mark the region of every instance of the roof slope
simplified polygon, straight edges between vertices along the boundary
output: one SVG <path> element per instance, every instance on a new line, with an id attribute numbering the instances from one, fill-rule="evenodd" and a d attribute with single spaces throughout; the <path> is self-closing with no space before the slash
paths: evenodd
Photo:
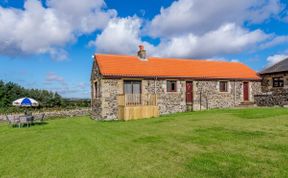
<path id="1" fill-rule="evenodd" d="M 192 78 L 215 79 L 241 79 L 258 80 L 260 79 L 257 75 L 255 71 L 245 65 L 241 63 L 235 62 L 231 62 L 199 60 L 178 59 L 166 58 L 158 58 L 152 57 L 147 60 L 149 61 L 143 61 L 139 60 L 137 56 L 110 55 L 109 55 L 99 54 L 95 55 L 95 59 L 100 69 L 100 73 L 104 76 L 144 77 L 164 77 L 187 78 Z"/>
<path id="2" fill-rule="evenodd" d="M 272 73 L 283 72 L 288 71 L 288 58 L 285 59 L 277 63 L 272 66 L 267 68 L 260 72 L 260 74 L 267 74 Z"/>

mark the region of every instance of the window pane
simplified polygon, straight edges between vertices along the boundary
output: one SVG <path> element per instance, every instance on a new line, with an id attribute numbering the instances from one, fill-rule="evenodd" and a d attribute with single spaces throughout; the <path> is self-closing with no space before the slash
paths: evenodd
<path id="1" fill-rule="evenodd" d="M 141 86 L 140 82 L 133 82 L 133 94 L 140 94 L 141 92 Z"/>
<path id="2" fill-rule="evenodd" d="M 141 94 L 141 81 L 124 81 L 124 93 L 127 94 Z"/>
<path id="3" fill-rule="evenodd" d="M 175 83 L 173 81 L 171 84 L 171 91 L 175 91 Z"/>
<path id="4" fill-rule="evenodd" d="M 219 89 L 220 87 L 220 92 L 227 92 L 228 90 L 228 82 L 224 81 L 220 81 L 220 85 Z"/>
<path id="5" fill-rule="evenodd" d="M 167 81 L 167 92 L 176 92 L 177 90 L 177 81 Z"/>
<path id="6" fill-rule="evenodd" d="M 131 82 L 125 82 L 124 86 L 125 90 L 125 92 L 124 90 L 125 94 L 132 94 L 132 86 Z"/>
<path id="7" fill-rule="evenodd" d="M 283 78 L 279 77 L 275 77 L 274 79 L 273 77 L 273 87 L 284 87 L 284 82 Z"/>

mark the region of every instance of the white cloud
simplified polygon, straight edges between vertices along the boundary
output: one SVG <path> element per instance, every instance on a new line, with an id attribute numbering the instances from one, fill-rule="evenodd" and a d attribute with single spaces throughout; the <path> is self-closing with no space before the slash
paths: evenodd
<path id="1" fill-rule="evenodd" d="M 172 3 L 172 5 L 167 8 L 161 8 L 161 11 L 159 15 L 155 16 L 147 30 L 153 35 L 157 37 L 162 36 L 167 37 L 167 36 L 183 34 L 194 32 L 192 33 L 197 34 L 203 34 L 209 31 L 213 30 L 226 23 L 235 23 L 241 26 L 244 22 L 253 23 L 257 23 L 261 22 L 265 20 L 271 16 L 278 14 L 281 10 L 282 6 L 278 0 L 240 0 L 236 1 L 226 0 L 215 0 L 212 2 L 209 0 L 180 0 Z"/>
<path id="2" fill-rule="evenodd" d="M 140 35 L 141 21 L 139 18 L 135 17 L 128 17 L 126 18 L 116 18 L 111 20 L 101 34 L 98 35 L 95 41 L 91 42 L 90 41 L 90 45 L 95 45 L 96 47 L 96 51 L 100 53 L 107 53 L 128 54 L 136 54 L 138 47 L 139 44 L 143 44 L 151 49 L 151 45 L 145 42 L 141 42 Z"/>
<path id="3" fill-rule="evenodd" d="M 267 59 L 267 63 L 268 61 L 267 66 L 268 67 L 269 67 L 287 58 L 288 58 L 288 55 L 286 54 L 275 54 L 277 55 L 269 56 Z"/>
<path id="4" fill-rule="evenodd" d="M 221 57 L 212 57 L 214 58 L 206 59 L 208 61 L 219 61 L 232 62 L 241 62 L 237 59 L 229 59 Z"/>
<path id="5" fill-rule="evenodd" d="M 271 36 L 271 38 L 269 39 L 264 43 L 260 45 L 260 48 L 263 49 L 269 48 L 279 45 L 283 44 L 288 43 L 288 36 Z"/>
<path id="6" fill-rule="evenodd" d="M 197 36 L 191 33 L 190 34 L 172 38 L 167 40 L 162 41 L 157 50 L 157 56 L 186 57 L 200 57 L 200 58 L 226 54 L 232 54 L 241 52 L 244 50 L 254 46 L 259 43 L 265 40 L 269 36 L 259 30 L 256 30 L 251 32 L 244 29 L 240 27 L 235 24 L 225 24 L 215 31 L 211 31 L 201 36 Z"/>
<path id="7" fill-rule="evenodd" d="M 223 0 L 216 0 L 212 3 L 205 0 L 179 0 L 174 2 L 170 7 L 161 9 L 161 13 L 153 18 L 149 26 L 143 26 L 143 19 L 136 17 L 119 18 L 116 11 L 107 8 L 104 0 L 47 0 L 45 8 L 39 0 L 26 0 L 23 9 L 7 8 L 0 7 L 0 54 L 5 55 L 42 54 L 50 54 L 52 58 L 59 60 L 65 60 L 68 55 L 64 49 L 67 44 L 75 42 L 80 35 L 85 34 L 89 34 L 98 30 L 102 30 L 95 40 L 90 42 L 90 46 L 96 46 L 96 52 L 107 53 L 130 54 L 135 55 L 138 49 L 138 44 L 144 44 L 147 50 L 149 55 L 176 57 L 207 57 L 238 53 L 255 46 L 257 44 L 268 47 L 274 45 L 281 44 L 287 41 L 287 37 L 273 37 L 273 35 L 268 35 L 259 30 L 249 31 L 242 27 L 243 22 L 254 23 L 261 22 L 270 17 L 279 13 L 282 7 L 278 0 L 243 0 L 239 1 Z M 151 34 L 160 38 L 160 43 L 156 46 L 142 40 L 143 34 L 143 29 L 148 30 Z M 272 41 L 268 42 L 269 37 Z M 262 42 L 266 39 L 266 43 Z"/>
<path id="8" fill-rule="evenodd" d="M 68 84 L 64 86 L 55 86 L 51 87 L 51 85 L 49 85 L 48 90 L 59 93 L 61 96 L 71 98 L 90 98 L 90 89 L 89 85 L 85 84 L 86 85 L 78 84 L 71 84 L 71 82 L 68 86 Z"/>
<path id="9" fill-rule="evenodd" d="M 143 43 L 147 50 L 149 55 L 164 57 L 171 57 L 200 58 L 215 56 L 225 54 L 232 54 L 241 52 L 246 49 L 252 47 L 268 38 L 268 36 L 261 31 L 257 30 L 250 32 L 234 24 L 226 24 L 217 29 L 218 30 L 211 31 L 203 35 L 195 35 L 191 33 L 185 35 L 169 38 L 163 38 L 158 46 L 154 46 L 147 42 L 141 40 L 141 22 L 138 18 L 132 17 L 119 19 L 119 18 L 111 20 L 107 26 L 100 35 L 98 35 L 95 41 L 90 43 L 96 46 L 96 51 L 99 53 L 106 53 L 129 54 L 135 55 L 138 49 L 137 46 Z"/>
<path id="10" fill-rule="evenodd" d="M 54 9 L 56 14 L 62 19 L 68 22 L 74 29 L 81 33 L 90 33 L 96 30 L 97 29 L 103 29 L 107 24 L 109 20 L 117 15 L 117 13 L 114 9 L 103 10 L 106 5 L 105 4 L 104 0 L 80 0 L 82 1 L 76 0 L 48 0 L 47 3 L 50 8 Z"/>
<path id="11" fill-rule="evenodd" d="M 8 53 L 12 54 L 23 53 L 28 54 L 35 53 L 37 54 L 46 53 L 53 49 L 56 46 L 60 46 L 64 44 L 68 41 L 73 40 L 73 36 L 69 24 L 58 19 L 54 14 L 53 10 L 43 8 L 40 2 L 32 0 L 28 0 L 30 1 L 25 2 L 25 11 L 16 9 L 10 9 L 0 8 L 0 21 L 1 25 L 0 32 L 0 43 L 2 44 L 0 48 L 0 53 Z"/>
<path id="12" fill-rule="evenodd" d="M 59 93 L 61 96 L 68 97 L 75 97 L 80 98 L 78 97 L 87 98 L 90 96 L 90 84 L 86 82 L 72 83 L 74 82 L 67 82 L 64 77 L 61 76 L 54 72 L 50 72 L 45 76 L 44 81 L 45 87 L 47 90 Z"/>
<path id="13" fill-rule="evenodd" d="M 111 17 L 115 16 L 115 11 L 111 10 L 103 10 L 104 2 L 100 0 L 85 0 L 81 1 L 61 0 L 49 0 L 47 3 L 48 7 L 43 7 L 40 1 L 36 0 L 27 0 L 24 5 L 24 9 L 6 8 L 0 7 L 0 22 L 1 26 L 0 31 L 0 54 L 8 55 L 31 54 L 43 54 L 48 53 L 59 58 L 61 61 L 66 56 L 62 48 L 68 43 L 74 42 L 77 37 L 83 33 L 89 33 L 104 27 Z"/>
<path id="14" fill-rule="evenodd" d="M 62 86 L 66 86 L 67 84 L 64 78 L 60 76 L 53 72 L 49 72 L 46 77 L 45 80 L 45 82 L 46 84 L 55 83 L 61 84 Z"/>

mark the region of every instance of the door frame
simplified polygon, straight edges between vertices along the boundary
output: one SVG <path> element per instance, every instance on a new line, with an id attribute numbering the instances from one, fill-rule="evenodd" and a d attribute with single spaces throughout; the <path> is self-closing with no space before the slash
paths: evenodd
<path id="1" fill-rule="evenodd" d="M 186 104 L 194 105 L 193 104 L 194 100 L 193 102 L 194 98 L 194 86 L 193 81 L 186 81 L 185 84 L 185 94 Z M 188 91 L 187 93 L 187 83 L 191 83 L 192 85 L 191 98 L 191 102 L 188 102 L 187 95 Z"/>
<path id="2" fill-rule="evenodd" d="M 243 84 L 243 101 L 245 102 L 249 102 L 250 100 L 250 85 L 248 81 L 244 81 Z M 247 84 L 247 100 L 246 97 L 245 92 L 246 94 L 245 89 L 245 84 Z"/>

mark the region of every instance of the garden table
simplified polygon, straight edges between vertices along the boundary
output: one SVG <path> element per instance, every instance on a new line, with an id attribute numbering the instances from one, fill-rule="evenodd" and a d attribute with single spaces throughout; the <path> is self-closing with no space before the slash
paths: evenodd
<path id="1" fill-rule="evenodd" d="M 27 127 L 29 124 L 29 126 L 33 123 L 34 119 L 34 117 L 32 116 L 22 116 L 18 117 L 20 118 L 20 123 L 23 124 L 27 124 Z"/>

